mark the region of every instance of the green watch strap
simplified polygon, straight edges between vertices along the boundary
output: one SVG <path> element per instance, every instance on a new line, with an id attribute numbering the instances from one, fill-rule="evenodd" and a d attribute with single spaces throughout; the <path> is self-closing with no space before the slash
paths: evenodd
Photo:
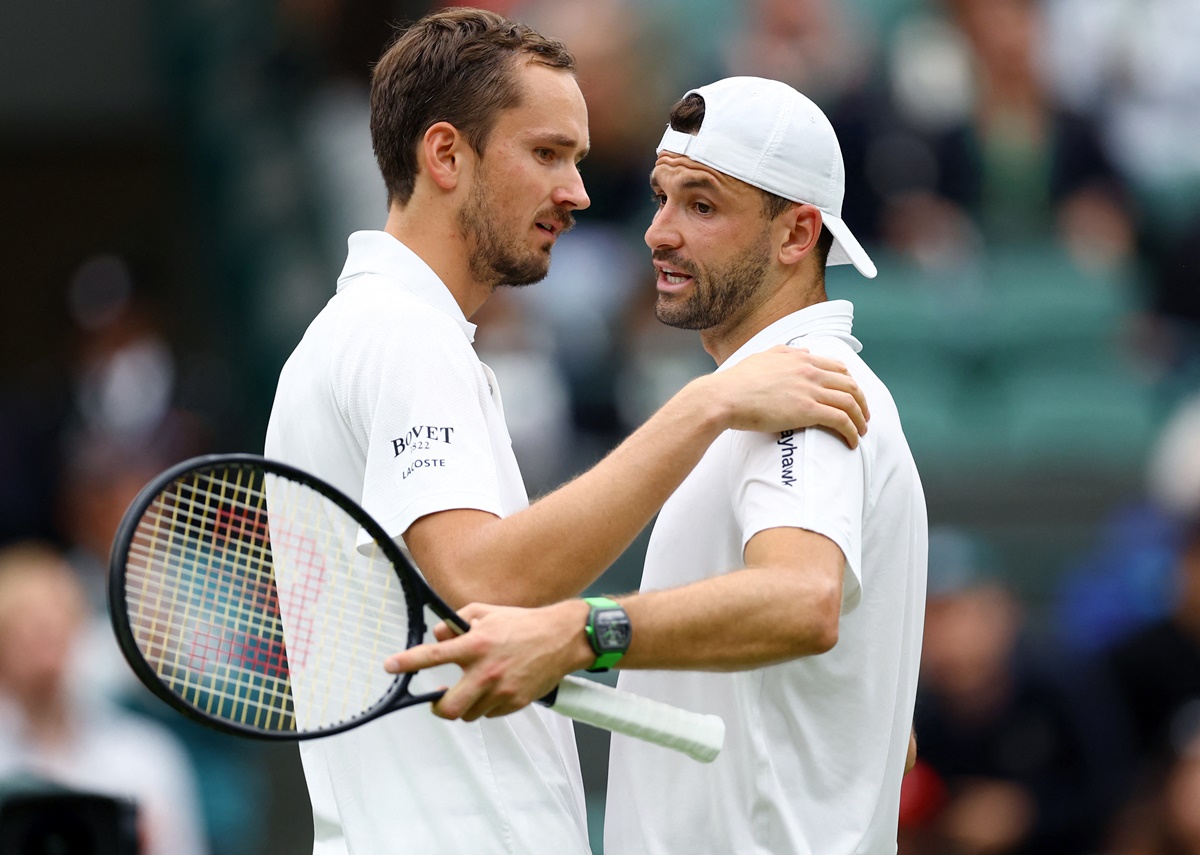
<path id="1" fill-rule="evenodd" d="M 624 651 L 612 651 L 598 656 L 590 667 L 586 669 L 589 672 L 602 672 L 607 671 L 617 664 L 624 655 Z"/>
<path id="2" fill-rule="evenodd" d="M 606 597 L 584 597 L 584 601 L 591 607 L 585 627 L 585 632 L 592 648 L 598 655 L 592 665 L 585 670 L 590 672 L 607 671 L 619 662 L 626 652 L 624 648 L 617 650 L 602 650 L 596 632 L 594 620 L 598 610 L 613 609 L 623 611 L 622 607 L 616 602 Z"/>

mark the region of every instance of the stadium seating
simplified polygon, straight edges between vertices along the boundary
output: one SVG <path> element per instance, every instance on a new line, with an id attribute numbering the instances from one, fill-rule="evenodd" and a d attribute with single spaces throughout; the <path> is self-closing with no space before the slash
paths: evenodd
<path id="1" fill-rule="evenodd" d="M 934 477 L 940 472 L 1002 472 L 1009 476 L 1034 475 L 1051 470 L 1129 474 L 1139 470 L 1155 430 L 1155 399 L 1151 379 L 1140 374 L 1125 345 L 1125 329 L 1137 299 L 1136 277 L 1128 271 L 1087 271 L 1054 246 L 1024 245 L 995 249 L 958 272 L 926 272 L 895 258 L 879 257 L 880 277 L 868 283 L 830 274 L 829 295 L 855 301 L 855 332 L 864 343 L 863 355 L 892 390 L 918 463 Z"/>

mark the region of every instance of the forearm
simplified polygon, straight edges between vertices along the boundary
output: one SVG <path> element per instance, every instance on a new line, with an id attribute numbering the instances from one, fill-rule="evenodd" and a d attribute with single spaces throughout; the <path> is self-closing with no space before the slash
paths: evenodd
<path id="1" fill-rule="evenodd" d="M 728 670 L 755 667 L 824 652 L 836 641 L 840 585 L 818 585 L 803 580 L 806 574 L 766 567 L 743 570 L 678 589 L 620 597 L 633 627 L 630 647 L 620 663 L 621 668 Z M 434 629 L 440 643 L 419 645 L 388 657 L 385 668 L 394 674 L 454 662 L 465 669 L 462 678 L 435 707 L 435 713 L 450 718 L 508 714 L 546 693 L 567 674 L 590 666 L 596 658 L 584 631 L 589 605 L 576 598 L 535 609 L 521 609 L 472 603 L 459 612 L 472 628 L 461 636 L 443 625 Z"/>
<path id="2" fill-rule="evenodd" d="M 755 667 L 828 651 L 836 642 L 842 595 L 843 556 L 838 546 L 820 535 L 795 528 L 774 528 L 757 533 L 745 546 L 748 568 L 678 588 L 619 597 L 633 626 L 629 647 L 618 668 L 724 670 Z M 460 611 L 472 630 L 456 638 L 446 626 L 434 630 L 442 643 L 421 645 L 390 657 L 386 667 L 395 674 L 454 661 L 465 669 L 463 677 L 434 710 L 448 718 L 506 714 L 541 696 L 566 674 L 589 666 L 596 659 L 585 632 L 588 604 L 573 599 L 536 609 L 519 609 L 473 604 Z"/>
<path id="3" fill-rule="evenodd" d="M 680 588 L 616 598 L 628 613 L 633 630 L 630 648 L 619 664 L 619 668 L 723 671 L 758 667 L 827 651 L 836 643 L 838 614 L 840 607 L 840 586 L 824 576 L 800 573 L 776 567 L 747 568 Z"/>
<path id="4" fill-rule="evenodd" d="M 406 539 L 435 588 L 456 608 L 474 600 L 507 605 L 538 606 L 580 594 L 627 548 L 693 468 L 729 420 L 729 407 L 719 395 L 711 394 L 707 376 L 694 381 L 592 469 L 512 516 L 463 526 L 437 544 L 423 544 L 421 526 L 416 524 Z M 430 556 L 428 568 L 422 554 Z"/>

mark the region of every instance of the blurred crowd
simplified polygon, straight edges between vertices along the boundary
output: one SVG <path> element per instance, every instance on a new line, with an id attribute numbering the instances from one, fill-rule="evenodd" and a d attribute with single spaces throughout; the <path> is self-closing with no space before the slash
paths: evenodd
<path id="1" fill-rule="evenodd" d="M 605 452 L 688 379 L 713 367 L 694 337 L 652 319 L 653 278 L 642 236 L 652 211 L 646 179 L 669 106 L 688 88 L 737 73 L 790 82 L 825 108 L 841 138 L 848 176 L 844 215 L 881 267 L 878 280 L 857 282 L 830 271 L 830 295 L 853 300 L 864 357 L 893 389 L 930 496 L 930 598 L 917 720 L 920 760 L 904 787 L 902 854 L 1200 855 L 1200 267 L 1200 1 L 1179 0 L 497 0 L 479 4 L 524 20 L 569 44 L 589 108 L 592 151 L 582 167 L 592 204 L 558 246 L 547 282 L 498 294 L 478 316 L 477 348 L 503 384 L 509 428 L 532 495 L 563 481 Z M 400 25 L 432 7 L 416 0 L 178 0 L 146 12 L 152 67 L 161 80 L 160 131 L 188 220 L 175 237 L 199 263 L 184 286 L 141 276 L 135 246 L 78 257 L 61 285 L 62 349 L 51 358 L 0 366 L 0 777 L 21 774 L 137 799 L 146 853 L 274 853 L 279 823 L 309 824 L 302 787 L 281 785 L 277 756 L 188 726 L 140 689 L 122 664 L 105 617 L 106 556 L 122 512 L 142 484 L 173 461 L 212 450 L 259 451 L 277 369 L 315 311 L 331 295 L 350 231 L 381 226 L 386 206 L 366 125 L 370 67 Z M 637 550 L 604 579 L 608 590 L 637 584 Z"/>

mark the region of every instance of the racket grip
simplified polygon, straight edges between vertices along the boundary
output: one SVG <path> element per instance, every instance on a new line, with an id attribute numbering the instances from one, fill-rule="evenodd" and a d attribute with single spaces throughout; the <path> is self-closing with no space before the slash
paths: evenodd
<path id="1" fill-rule="evenodd" d="M 583 678 L 568 676 L 558 686 L 556 697 L 550 705 L 555 711 L 574 720 L 643 740 L 684 753 L 701 762 L 712 762 L 724 746 L 725 722 L 717 715 L 695 713 Z"/>

